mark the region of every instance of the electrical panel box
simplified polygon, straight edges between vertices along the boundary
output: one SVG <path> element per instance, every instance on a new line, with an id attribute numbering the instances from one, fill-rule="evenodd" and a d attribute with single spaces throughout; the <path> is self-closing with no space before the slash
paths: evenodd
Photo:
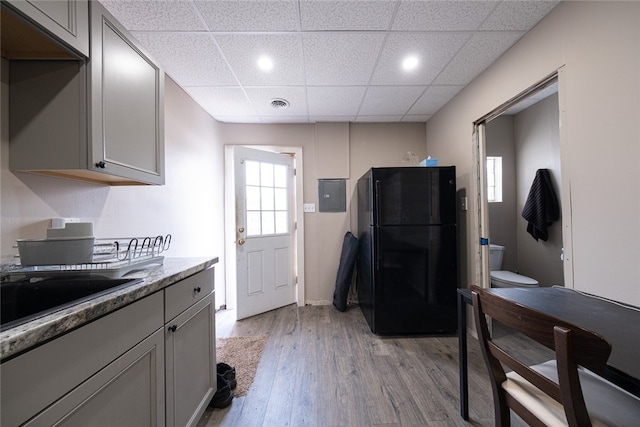
<path id="1" fill-rule="evenodd" d="M 346 212 L 346 179 L 319 179 L 318 190 L 319 212 Z"/>

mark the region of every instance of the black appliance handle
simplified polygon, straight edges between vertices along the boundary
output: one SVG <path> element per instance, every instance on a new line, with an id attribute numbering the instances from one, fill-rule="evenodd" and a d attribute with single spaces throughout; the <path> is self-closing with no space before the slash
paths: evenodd
<path id="1" fill-rule="evenodd" d="M 376 271 L 380 271 L 379 240 L 379 234 L 380 211 L 380 181 L 376 179 L 375 184 L 375 189 L 374 193 L 375 197 L 374 205 L 374 210 L 372 210 L 372 215 L 375 209 L 375 216 L 372 220 L 374 230 L 375 240 L 374 253 L 376 265 Z"/>

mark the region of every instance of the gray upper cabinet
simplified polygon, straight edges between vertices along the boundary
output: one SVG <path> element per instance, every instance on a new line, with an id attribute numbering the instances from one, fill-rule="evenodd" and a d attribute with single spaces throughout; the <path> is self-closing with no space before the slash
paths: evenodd
<path id="1" fill-rule="evenodd" d="M 91 57 L 89 63 L 91 82 L 91 168 L 95 170 L 103 169 L 111 174 L 154 184 L 164 184 L 164 72 L 149 55 L 136 43 L 125 29 L 98 2 L 91 4 Z"/>
<path id="2" fill-rule="evenodd" d="M 164 71 L 121 25 L 96 1 L 89 4 L 90 32 L 90 55 L 88 59 L 66 60 L 11 60 L 9 72 L 9 129 L 10 146 L 9 165 L 12 170 L 76 179 L 111 185 L 164 184 Z"/>
<path id="3" fill-rule="evenodd" d="M 89 27 L 88 0 L 2 0 L 12 8 L 19 12 L 24 18 L 52 35 L 74 51 L 85 57 L 89 57 Z M 15 49 L 15 52 L 23 52 L 21 56 L 49 56 L 43 50 L 35 49 L 28 53 L 29 49 Z M 15 42 L 19 44 L 24 48 L 28 42 L 24 37 L 25 32 L 21 32 L 23 36 L 16 38 Z M 13 25 L 14 19 L 1 24 Z"/>

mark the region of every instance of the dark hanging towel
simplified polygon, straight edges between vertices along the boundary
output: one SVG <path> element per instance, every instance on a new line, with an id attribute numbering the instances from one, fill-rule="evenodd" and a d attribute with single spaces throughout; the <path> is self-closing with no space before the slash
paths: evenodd
<path id="1" fill-rule="evenodd" d="M 522 212 L 523 218 L 528 221 L 527 232 L 532 235 L 535 240 L 541 239 L 546 242 L 548 238 L 548 228 L 552 222 L 559 220 L 559 206 L 557 198 L 553 188 L 550 176 L 548 169 L 538 169 Z"/>

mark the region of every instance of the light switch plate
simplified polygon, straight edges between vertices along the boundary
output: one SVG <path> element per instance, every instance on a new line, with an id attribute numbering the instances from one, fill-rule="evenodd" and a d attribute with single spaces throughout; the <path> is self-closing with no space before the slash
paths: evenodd
<path id="1" fill-rule="evenodd" d="M 305 203 L 303 206 L 303 212 L 308 213 L 312 213 L 316 211 L 316 208 L 314 203 Z"/>

